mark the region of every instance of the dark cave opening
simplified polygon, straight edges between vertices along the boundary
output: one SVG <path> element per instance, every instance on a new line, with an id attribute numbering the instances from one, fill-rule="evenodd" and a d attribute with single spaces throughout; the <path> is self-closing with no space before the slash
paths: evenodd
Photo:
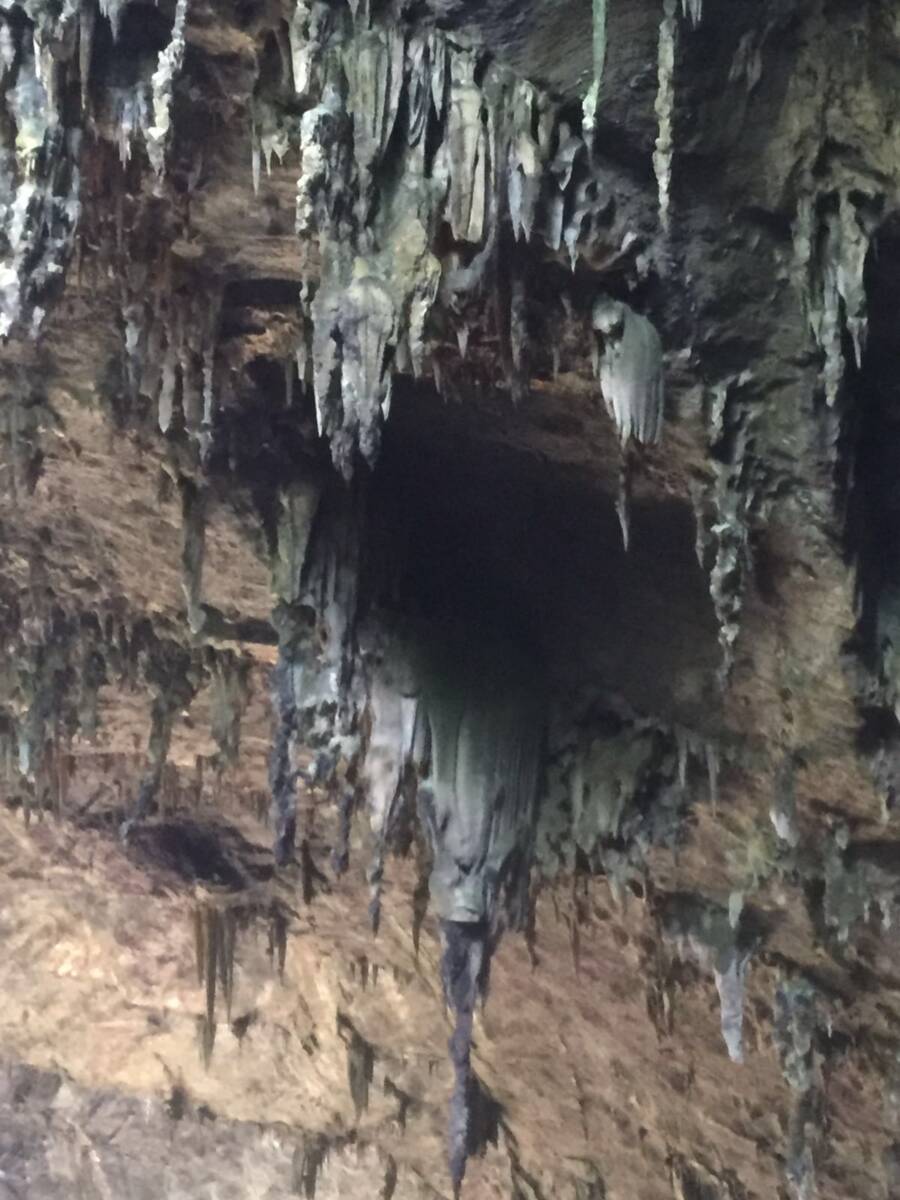
<path id="1" fill-rule="evenodd" d="M 445 403 L 423 387 L 397 387 L 379 463 L 370 482 L 369 595 L 403 612 L 474 629 L 500 629 L 543 662 L 552 688 L 595 686 L 626 699 L 635 709 L 664 716 L 691 715 L 702 728 L 710 722 L 708 707 L 718 663 L 717 632 L 706 580 L 695 559 L 693 515 L 684 503 L 647 493 L 634 503 L 632 548 L 624 552 L 609 468 L 570 470 L 541 448 L 541 430 L 518 428 L 534 420 L 510 406 L 495 437 L 485 438 L 477 407 Z"/>
<path id="2" fill-rule="evenodd" d="M 848 512 L 848 540 L 857 560 L 859 604 L 858 643 L 865 664 L 875 672 L 884 664 L 886 652 L 900 646 L 900 442 L 900 340 L 897 336 L 896 314 L 900 309 L 900 215 L 887 220 L 874 240 L 866 260 L 865 279 L 868 308 L 868 334 L 861 369 L 851 380 L 851 440 L 853 463 Z"/>

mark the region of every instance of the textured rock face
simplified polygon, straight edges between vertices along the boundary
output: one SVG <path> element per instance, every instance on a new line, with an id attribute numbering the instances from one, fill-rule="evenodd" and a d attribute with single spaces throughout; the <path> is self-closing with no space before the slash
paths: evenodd
<path id="1" fill-rule="evenodd" d="M 0 1197 L 445 1195 L 702 1200 L 900 1195 L 896 959 L 898 727 L 897 303 L 900 296 L 900 23 L 893 3 L 445 1 L 49 5 L 33 0 L 0 9 L 0 798 Z"/>

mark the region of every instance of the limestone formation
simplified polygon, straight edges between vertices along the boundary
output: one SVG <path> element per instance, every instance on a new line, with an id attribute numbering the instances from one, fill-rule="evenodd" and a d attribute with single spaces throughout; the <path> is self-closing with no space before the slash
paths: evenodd
<path id="1" fill-rule="evenodd" d="M 0 1191 L 15 1196 L 334 1196 L 725 1200 L 897 1196 L 900 1148 L 894 972 L 898 867 L 900 572 L 898 17 L 890 0 L 824 7 L 811 1 L 309 0 L 228 5 L 217 0 L 9 0 L 0 7 L 0 917 Z"/>

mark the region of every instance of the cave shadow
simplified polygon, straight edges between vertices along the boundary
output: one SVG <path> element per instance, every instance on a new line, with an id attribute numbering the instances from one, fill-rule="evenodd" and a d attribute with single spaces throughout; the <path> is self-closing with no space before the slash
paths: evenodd
<path id="1" fill-rule="evenodd" d="M 127 852 L 131 860 L 152 873 L 161 872 L 174 875 L 188 884 L 204 883 L 236 892 L 272 879 L 274 872 L 268 848 L 252 843 L 233 827 L 222 823 L 204 826 L 187 818 L 135 826 L 129 833 Z"/>
<path id="2" fill-rule="evenodd" d="M 846 543 L 848 557 L 856 561 L 859 608 L 855 647 L 867 669 L 878 673 L 887 649 L 900 649 L 900 339 L 897 335 L 896 315 L 900 308 L 900 213 L 885 219 L 867 254 L 864 276 L 868 313 L 868 333 L 860 370 L 850 372 L 844 456 L 848 463 Z"/>
<path id="3" fill-rule="evenodd" d="M 631 548 L 625 552 L 610 481 L 617 477 L 616 443 L 600 449 L 596 468 L 540 452 L 539 411 L 524 414 L 510 406 L 507 423 L 487 439 L 480 434 L 478 405 L 446 404 L 420 387 L 397 387 L 379 465 L 370 482 L 371 532 L 367 588 L 403 611 L 476 629 L 494 626 L 545 664 L 553 687 L 570 692 L 600 682 L 606 692 L 621 695 L 637 710 L 707 724 L 714 716 L 709 705 L 720 660 L 718 632 L 706 577 L 696 559 L 694 517 L 688 502 L 649 490 L 633 499 Z"/>

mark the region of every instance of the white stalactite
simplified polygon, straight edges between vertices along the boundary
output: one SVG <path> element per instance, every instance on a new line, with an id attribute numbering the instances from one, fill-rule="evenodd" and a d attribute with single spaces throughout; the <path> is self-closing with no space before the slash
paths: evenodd
<path id="1" fill-rule="evenodd" d="M 529 242 L 534 225 L 545 165 L 540 146 L 532 131 L 536 106 L 536 91 L 528 82 L 520 81 L 514 87 L 511 101 L 512 115 L 512 134 L 510 139 L 507 184 L 509 210 L 514 236 Z"/>
<path id="2" fill-rule="evenodd" d="M 480 243 L 485 232 L 488 178 L 487 171 L 487 136 L 482 118 L 483 96 L 475 81 L 476 56 L 472 53 L 460 51 L 452 56 L 450 92 L 445 148 L 450 171 L 450 189 L 448 199 L 448 220 L 454 237 L 462 241 Z"/>
<path id="3" fill-rule="evenodd" d="M 592 84 L 583 102 L 583 126 L 586 131 L 591 131 L 595 125 L 600 89 L 604 73 L 607 50 L 608 0 L 592 0 L 592 25 L 593 79 Z"/>
<path id="4" fill-rule="evenodd" d="M 146 131 L 147 152 L 152 166 L 158 177 L 164 173 L 172 120 L 172 108 L 174 100 L 174 87 L 181 70 L 186 49 L 185 34 L 188 10 L 188 0 L 177 0 L 173 27 L 168 45 L 160 52 L 157 67 L 152 77 L 152 124 Z"/>
<path id="5" fill-rule="evenodd" d="M 601 389 L 608 409 L 614 420 L 623 446 L 631 437 L 643 444 L 657 442 L 662 432 L 664 389 L 662 346 L 658 333 L 648 318 L 636 312 L 623 302 L 602 296 L 595 304 L 593 312 L 593 329 L 604 338 L 599 371 Z"/>
<path id="6" fill-rule="evenodd" d="M 658 124 L 658 132 L 653 157 L 654 170 L 657 178 L 660 222 L 663 230 L 668 230 L 672 168 L 674 149 L 674 112 L 675 104 L 674 79 L 678 29 L 676 0 L 664 0 L 663 17 L 660 27 L 658 45 L 658 82 L 655 108 Z M 685 6 L 689 3 L 699 9 L 701 0 L 685 0 Z"/>
<path id="7" fill-rule="evenodd" d="M 682 0 L 682 10 L 684 17 L 690 21 L 693 27 L 698 27 L 702 21 L 703 9 L 703 0 Z"/>
<path id="8" fill-rule="evenodd" d="M 18 327 L 37 338 L 45 309 L 39 302 L 40 292 L 62 274 L 69 257 L 80 212 L 79 130 L 63 130 L 58 109 L 63 102 L 64 86 L 59 86 L 55 46 L 66 44 L 74 47 L 79 9 L 64 3 L 59 10 L 36 10 L 33 27 L 12 22 L 0 11 L 0 75 L 6 76 L 16 69 L 15 83 L 8 86 L 0 102 L 5 104 L 7 127 L 14 136 L 14 144 L 0 154 L 0 230 L 5 249 L 0 262 L 0 338 L 6 338 Z"/>

